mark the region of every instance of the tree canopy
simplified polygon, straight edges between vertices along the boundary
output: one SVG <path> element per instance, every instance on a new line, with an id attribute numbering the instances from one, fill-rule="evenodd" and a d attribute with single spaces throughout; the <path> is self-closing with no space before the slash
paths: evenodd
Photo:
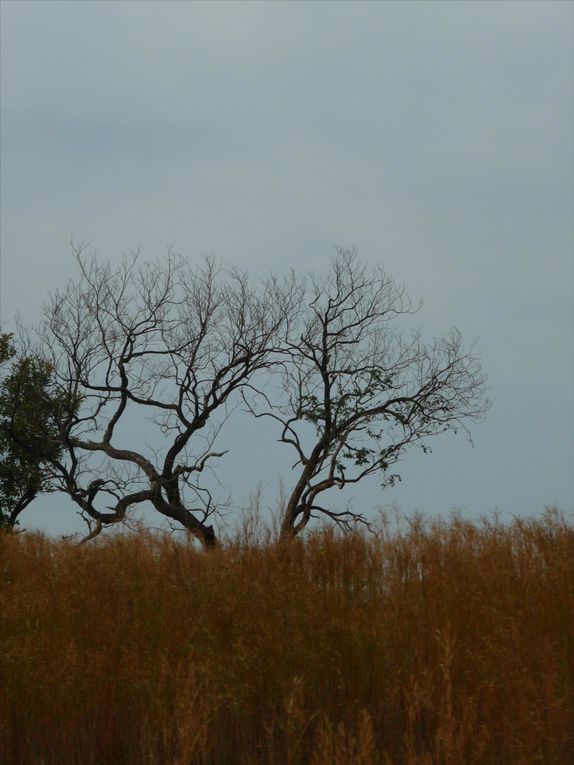
<path id="1" fill-rule="evenodd" d="M 63 449 L 58 426 L 60 411 L 64 405 L 63 399 L 50 395 L 53 368 L 47 361 L 31 356 L 16 357 L 16 351 L 10 334 L 1 334 L 0 339 L 0 362 L 3 372 L 0 384 L 0 526 L 13 527 L 18 523 L 18 517 L 37 495 L 49 487 L 50 465 L 61 458 Z"/>
<path id="2" fill-rule="evenodd" d="M 79 274 L 48 299 L 39 325 L 34 327 L 17 355 L 10 336 L 2 336 L 2 362 L 11 364 L 0 391 L 2 470 L 0 482 L 2 516 L 11 523 L 41 490 L 63 491 L 76 503 L 95 536 L 103 527 L 125 522 L 131 508 L 145 505 L 187 530 L 207 548 L 216 543 L 217 502 L 203 479 L 205 470 L 215 469 L 225 452 L 225 424 L 229 409 L 239 405 L 256 418 L 269 417 L 279 424 L 278 439 L 293 451 L 295 478 L 282 514 L 282 534 L 288 538 L 301 532 L 313 517 L 323 516 L 345 527 L 367 518 L 351 509 L 336 512 L 327 498 L 328 489 L 343 489 L 376 472 L 383 487 L 397 481 L 396 462 L 414 444 L 426 449 L 428 439 L 448 430 L 467 429 L 486 412 L 485 381 L 476 352 L 465 347 L 456 329 L 426 344 L 419 332 L 401 332 L 400 318 L 416 311 L 405 292 L 381 267 L 367 268 L 354 250 L 338 249 L 327 273 L 252 281 L 247 274 L 208 258 L 196 266 L 170 252 L 165 260 L 145 264 L 137 253 L 115 265 L 88 258 L 80 247 L 75 251 Z M 156 432 L 152 445 L 134 434 L 134 422 Z"/>
<path id="3" fill-rule="evenodd" d="M 485 382 L 476 353 L 464 347 L 460 333 L 454 329 L 426 344 L 418 331 L 404 334 L 395 326 L 400 317 L 416 312 L 406 293 L 380 266 L 369 268 L 361 263 L 355 250 L 339 249 L 326 276 L 311 275 L 306 282 L 303 305 L 284 347 L 284 361 L 275 368 L 285 395 L 273 403 L 261 390 L 258 407 L 250 407 L 256 416 L 270 416 L 280 424 L 280 440 L 293 450 L 298 476 L 287 502 L 282 521 L 283 535 L 297 535 L 314 516 L 324 516 L 347 528 L 357 521 L 366 522 L 365 516 L 352 510 L 335 511 L 322 500 L 329 488 L 342 489 L 376 473 L 383 487 L 392 486 L 400 477 L 393 469 L 408 448 L 417 445 L 428 451 L 428 438 L 449 430 L 467 429 L 467 423 L 481 419 L 489 406 L 484 396 Z"/>

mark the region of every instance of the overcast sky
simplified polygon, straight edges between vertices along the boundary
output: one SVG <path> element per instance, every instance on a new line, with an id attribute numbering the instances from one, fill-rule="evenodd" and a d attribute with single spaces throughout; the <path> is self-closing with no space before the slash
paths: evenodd
<path id="1" fill-rule="evenodd" d="M 1 328 L 10 330 L 17 311 L 27 324 L 37 320 L 42 300 L 75 272 L 68 241 L 87 241 L 103 260 L 140 246 L 146 258 L 163 257 L 168 245 L 193 260 L 208 250 L 258 276 L 269 270 L 325 268 L 336 245 L 357 246 L 365 261 L 382 264 L 424 307 L 418 318 L 429 337 L 456 325 L 469 341 L 478 338 L 494 404 L 485 423 L 473 429 L 475 448 L 455 436 L 435 440 L 432 456 L 409 454 L 402 467 L 403 484 L 382 494 L 374 487 L 350 497 L 373 508 L 397 502 L 403 512 L 446 513 L 456 506 L 470 518 L 498 509 L 504 514 L 536 514 L 553 502 L 566 512 L 574 511 L 574 4 L 569 2 L 119 2 L 2 1 L 1 6 Z M 260 483 L 271 503 L 281 473 L 289 486 L 289 455 L 271 442 L 248 450 L 253 435 L 237 428 L 227 436 L 233 449 L 221 474 L 239 503 Z M 38 500 L 23 524 L 55 532 L 78 527 L 73 508 L 51 498 Z"/>

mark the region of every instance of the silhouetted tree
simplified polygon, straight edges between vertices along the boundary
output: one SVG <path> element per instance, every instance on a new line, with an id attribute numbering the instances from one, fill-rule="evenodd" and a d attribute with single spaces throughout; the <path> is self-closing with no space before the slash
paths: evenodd
<path id="1" fill-rule="evenodd" d="M 326 277 L 310 276 L 302 307 L 292 325 L 281 365 L 275 369 L 280 381 L 280 394 L 271 396 L 272 385 L 261 391 L 258 402 L 246 402 L 253 415 L 273 417 L 280 424 L 280 440 L 294 451 L 298 476 L 286 503 L 282 524 L 282 536 L 296 536 L 314 516 L 324 516 L 345 527 L 367 519 L 352 509 L 336 512 L 324 502 L 325 492 L 334 487 L 342 489 L 378 472 L 382 486 L 392 485 L 399 477 L 392 469 L 405 451 L 416 444 L 427 450 L 427 438 L 449 430 L 467 430 L 467 423 L 481 418 L 489 406 L 485 398 L 485 382 L 476 353 L 464 347 L 456 329 L 426 345 L 417 331 L 405 336 L 395 328 L 395 321 L 415 311 L 404 289 L 398 286 L 381 267 L 369 268 L 361 264 L 354 250 L 339 249 Z"/>
<path id="2" fill-rule="evenodd" d="M 211 257 L 194 267 L 170 252 L 164 261 L 144 264 L 137 253 L 115 266 L 84 257 L 82 248 L 75 249 L 80 274 L 49 299 L 32 343 L 15 359 L 9 338 L 3 338 L 2 358 L 13 364 L 1 387 L 2 513 L 11 523 L 40 490 L 63 491 L 74 501 L 90 527 L 89 539 L 108 526 L 124 522 L 131 507 L 149 505 L 168 520 L 184 527 L 207 548 L 217 543 L 212 521 L 218 507 L 202 477 L 226 452 L 217 450 L 214 442 L 230 407 L 242 400 L 253 416 L 272 418 L 280 424 L 280 440 L 293 450 L 297 475 L 282 516 L 282 535 L 288 539 L 303 531 L 312 517 L 323 516 L 346 528 L 367 518 L 352 508 L 337 512 L 326 500 L 326 491 L 353 485 L 375 472 L 384 487 L 399 479 L 393 467 L 412 445 L 428 450 L 428 438 L 449 430 L 468 432 L 468 424 L 481 418 L 488 408 L 479 360 L 472 348 L 465 348 L 457 329 L 426 344 L 418 332 L 401 333 L 397 320 L 416 311 L 406 293 L 382 268 L 363 266 L 354 250 L 339 249 L 326 275 L 251 283 L 243 272 L 221 266 Z"/>
<path id="3" fill-rule="evenodd" d="M 234 396 L 260 372 L 273 364 L 273 354 L 284 341 L 297 292 L 294 278 L 281 283 L 272 278 L 256 287 L 237 269 L 219 267 L 214 258 L 206 258 L 200 267 L 192 267 L 171 252 L 163 262 L 142 263 L 137 253 L 115 266 L 84 257 L 81 247 L 75 249 L 80 275 L 50 298 L 37 333 L 36 353 L 46 360 L 52 375 L 50 397 L 79 404 L 59 411 L 59 438 L 64 451 L 61 459 L 51 459 L 51 486 L 68 494 L 89 524 L 92 537 L 104 526 L 124 522 L 128 508 L 146 503 L 163 516 L 185 528 L 207 547 L 216 543 L 215 531 L 210 521 L 217 508 L 210 491 L 201 482 L 203 472 L 225 453 L 214 448 L 214 438 Z M 145 445 L 144 419 L 157 430 L 152 446 Z M 140 435 L 127 437 L 126 422 L 139 429 Z"/>

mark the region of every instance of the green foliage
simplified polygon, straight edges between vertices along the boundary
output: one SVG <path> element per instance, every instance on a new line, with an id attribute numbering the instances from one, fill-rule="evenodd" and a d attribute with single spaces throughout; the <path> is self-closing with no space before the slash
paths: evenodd
<path id="1" fill-rule="evenodd" d="M 0 362 L 3 374 L 0 383 L 0 528 L 10 528 L 16 524 L 19 513 L 46 487 L 47 479 L 46 467 L 51 460 L 58 459 L 62 450 L 58 422 L 65 406 L 65 398 L 51 393 L 52 368 L 45 360 L 32 357 L 17 358 L 11 335 L 3 334 L 0 338 Z"/>

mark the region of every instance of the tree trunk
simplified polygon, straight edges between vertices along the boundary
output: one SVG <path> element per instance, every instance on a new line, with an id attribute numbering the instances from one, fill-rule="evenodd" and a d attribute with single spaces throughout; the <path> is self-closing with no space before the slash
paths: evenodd
<path id="1" fill-rule="evenodd" d="M 301 507 L 301 499 L 309 483 L 318 464 L 323 448 L 323 439 L 315 445 L 310 457 L 307 461 L 287 504 L 281 526 L 280 539 L 291 539 L 298 535 L 307 524 L 309 517 L 305 517 L 305 507 Z M 302 520 L 296 525 L 295 521 L 300 514 L 304 514 Z"/>
<path id="2" fill-rule="evenodd" d="M 201 522 L 185 507 L 181 503 L 175 504 L 168 503 L 161 495 L 157 495 L 152 502 L 155 508 L 162 514 L 181 524 L 190 533 L 201 542 L 205 550 L 212 549 L 217 545 L 217 540 L 215 532 L 212 526 Z"/>

